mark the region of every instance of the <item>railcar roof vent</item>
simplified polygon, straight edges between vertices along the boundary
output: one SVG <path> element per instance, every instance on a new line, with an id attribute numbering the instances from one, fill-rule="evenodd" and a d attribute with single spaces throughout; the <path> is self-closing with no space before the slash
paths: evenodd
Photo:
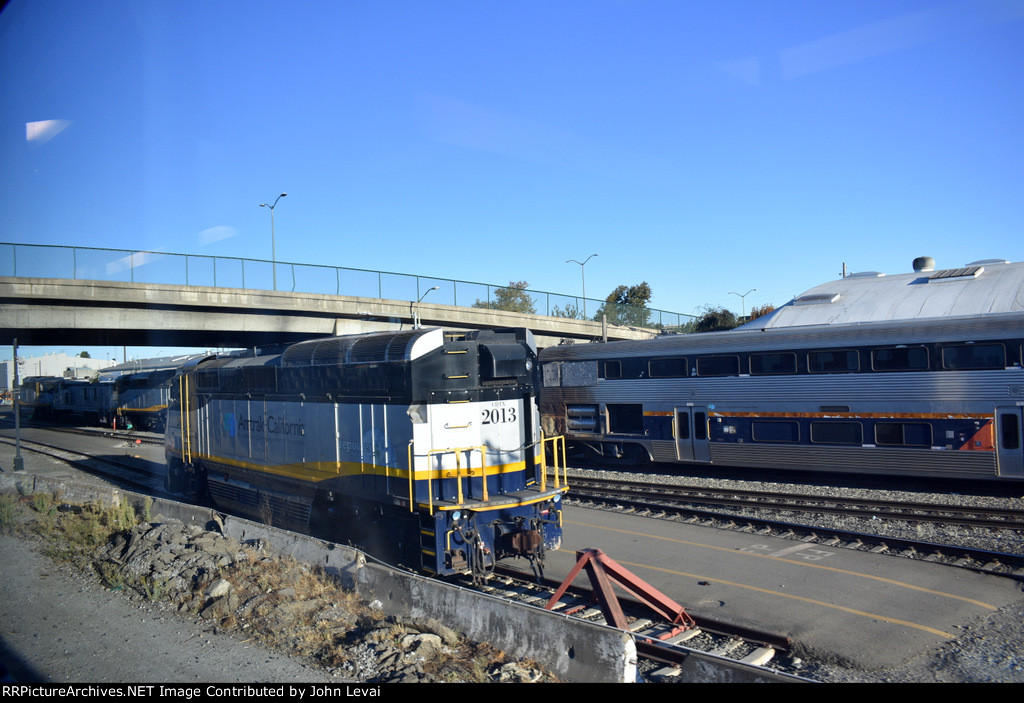
<path id="1" fill-rule="evenodd" d="M 914 259 L 912 264 L 914 272 L 924 272 L 933 271 L 935 266 L 935 262 L 934 258 L 926 256 L 918 257 Z"/>
<path id="2" fill-rule="evenodd" d="M 884 277 L 886 274 L 876 271 L 866 271 L 862 272 L 851 273 L 845 277 L 847 278 L 877 278 Z"/>
<path id="3" fill-rule="evenodd" d="M 816 294 L 801 296 L 793 301 L 793 305 L 811 305 L 830 304 L 839 300 L 841 296 L 839 293 L 828 293 L 824 294 Z"/>
<path id="4" fill-rule="evenodd" d="M 970 266 L 961 268 L 941 270 L 934 273 L 928 277 L 928 282 L 936 282 L 974 279 L 978 277 L 985 271 L 985 266 Z"/>
<path id="5" fill-rule="evenodd" d="M 973 266 L 993 265 L 1000 264 L 1007 264 L 1012 263 L 1008 260 L 1002 259 L 985 259 L 976 261 L 967 264 L 968 267 Z"/>

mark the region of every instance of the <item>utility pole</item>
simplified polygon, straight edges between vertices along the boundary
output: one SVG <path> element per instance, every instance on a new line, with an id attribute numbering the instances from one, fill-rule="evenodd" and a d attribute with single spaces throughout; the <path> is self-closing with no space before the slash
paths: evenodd
<path id="1" fill-rule="evenodd" d="M 16 338 L 13 342 L 13 362 L 14 366 L 13 377 L 13 385 L 14 401 L 13 405 L 15 420 L 15 453 L 13 465 L 14 472 L 24 471 L 24 461 L 21 455 L 20 446 L 20 396 L 21 392 L 18 369 L 19 362 L 18 357 L 18 343 Z"/>

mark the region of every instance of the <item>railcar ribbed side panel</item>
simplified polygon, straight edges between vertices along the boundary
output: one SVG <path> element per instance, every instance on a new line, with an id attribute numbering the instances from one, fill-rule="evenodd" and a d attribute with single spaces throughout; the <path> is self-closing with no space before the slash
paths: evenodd
<path id="1" fill-rule="evenodd" d="M 776 446 L 763 444 L 741 444 L 711 443 L 711 455 L 713 463 L 728 466 L 758 467 L 802 470 L 825 470 L 853 473 L 880 473 L 945 477 L 994 477 L 996 472 L 995 459 L 993 452 L 950 451 L 925 449 L 889 449 L 873 447 L 838 447 Z"/>

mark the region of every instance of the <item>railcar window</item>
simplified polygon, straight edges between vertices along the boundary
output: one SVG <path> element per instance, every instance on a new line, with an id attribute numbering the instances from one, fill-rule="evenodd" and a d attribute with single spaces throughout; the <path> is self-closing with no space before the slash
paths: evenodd
<path id="1" fill-rule="evenodd" d="M 927 447 L 932 445 L 932 427 L 926 423 L 892 423 L 880 422 L 875 425 L 875 441 L 877 445 L 894 446 L 918 446 Z"/>
<path id="2" fill-rule="evenodd" d="M 831 350 L 810 352 L 807 354 L 808 373 L 850 373 L 859 371 L 859 356 L 856 350 Z"/>
<path id="3" fill-rule="evenodd" d="M 718 356 L 698 357 L 696 363 L 697 375 L 702 377 L 719 376 L 734 376 L 739 374 L 739 356 L 726 355 L 724 356 Z"/>
<path id="4" fill-rule="evenodd" d="M 794 443 L 799 441 L 799 424 L 794 421 L 767 421 L 761 420 L 752 422 L 752 437 L 754 441 L 767 442 L 781 442 Z"/>
<path id="5" fill-rule="evenodd" d="M 697 440 L 707 440 L 707 423 L 706 414 L 703 412 L 694 412 L 694 438 Z"/>
<path id="6" fill-rule="evenodd" d="M 897 347 L 889 348 L 874 349 L 871 353 L 873 371 L 889 371 L 928 370 L 929 366 L 928 350 L 924 347 Z"/>
<path id="7" fill-rule="evenodd" d="M 767 353 L 751 354 L 749 360 L 750 375 L 796 374 L 796 354 L 791 352 L 783 352 L 781 353 Z"/>
<path id="8" fill-rule="evenodd" d="M 1001 442 L 1002 448 L 1009 450 L 1016 450 L 1020 448 L 1020 434 L 1018 416 L 1015 414 L 1003 414 L 1000 416 L 1001 436 Z"/>
<path id="9" fill-rule="evenodd" d="M 969 369 L 1003 369 L 1006 365 L 1006 351 L 1004 345 L 998 344 L 969 344 L 945 346 L 942 350 L 942 360 L 943 368 L 948 370 Z"/>
<path id="10" fill-rule="evenodd" d="M 861 422 L 812 422 L 810 429 L 811 443 L 844 444 L 861 444 L 863 440 L 863 432 Z"/>
<path id="11" fill-rule="evenodd" d="M 604 379 L 618 379 L 622 377 L 621 368 L 621 362 L 617 361 L 608 361 L 604 363 Z"/>
<path id="12" fill-rule="evenodd" d="M 688 373 L 687 362 L 685 358 L 669 358 L 667 359 L 651 359 L 649 362 L 649 376 L 652 378 L 686 377 Z"/>
<path id="13" fill-rule="evenodd" d="M 690 439 L 689 424 L 689 415 L 686 413 L 681 413 L 676 416 L 677 423 L 676 424 L 677 439 L 686 440 Z"/>
<path id="14" fill-rule="evenodd" d="M 641 404 L 610 404 L 606 406 L 609 432 L 620 434 L 643 434 L 643 410 Z"/>

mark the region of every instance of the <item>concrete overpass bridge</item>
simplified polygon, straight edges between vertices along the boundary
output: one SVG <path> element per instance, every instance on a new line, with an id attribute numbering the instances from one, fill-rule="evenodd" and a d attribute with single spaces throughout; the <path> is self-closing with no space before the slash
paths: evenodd
<path id="1" fill-rule="evenodd" d="M 529 327 L 544 347 L 564 340 L 591 341 L 606 335 L 608 340 L 648 338 L 657 334 L 658 330 L 607 325 L 605 332 L 599 322 L 480 308 L 350 296 L 183 285 L 41 278 L 0 277 L 0 344 L 9 345 L 16 338 L 20 345 L 116 345 L 170 347 L 242 347 L 298 341 L 315 337 L 412 328 L 418 315 L 420 325 L 462 330 L 501 327 Z"/>
<path id="2" fill-rule="evenodd" d="M 665 311 L 619 307 L 618 319 L 643 321 L 643 326 L 616 325 L 580 319 L 594 314 L 604 302 L 585 298 L 450 279 L 339 267 L 217 256 L 0 242 L 0 344 L 9 344 L 16 338 L 21 345 L 94 345 L 178 347 L 238 347 L 291 342 L 322 336 L 410 328 L 418 317 L 421 325 L 463 330 L 499 327 L 529 327 L 545 347 L 564 340 L 585 341 L 647 338 L 659 332 L 646 326 L 673 328 L 693 317 Z M 545 314 L 524 314 L 493 309 L 496 302 L 509 297 Z"/>

